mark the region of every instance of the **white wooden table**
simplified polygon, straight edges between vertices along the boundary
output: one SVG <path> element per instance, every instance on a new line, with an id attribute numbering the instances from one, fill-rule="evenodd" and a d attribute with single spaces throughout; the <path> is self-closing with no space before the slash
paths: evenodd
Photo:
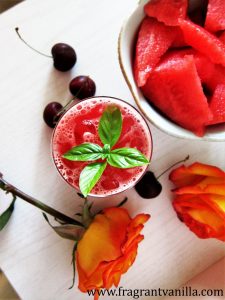
<path id="1" fill-rule="evenodd" d="M 71 97 L 68 91 L 69 80 L 78 75 L 90 75 L 97 83 L 97 95 L 110 95 L 134 103 L 120 71 L 117 56 L 117 40 L 121 25 L 137 5 L 137 0 L 29 0 L 0 15 L 0 35 L 1 39 L 0 56 L 0 124 L 1 142 L 0 169 L 6 179 L 31 195 L 71 216 L 82 202 L 71 187 L 61 180 L 51 160 L 50 151 L 51 130 L 46 127 L 42 119 L 43 109 L 49 101 L 65 101 Z M 224 243 L 214 240 L 200 240 L 185 227 L 177 218 L 171 206 L 170 184 L 166 174 L 161 180 L 164 190 L 158 198 L 150 200 L 141 199 L 134 190 L 125 193 L 129 198 L 129 202 L 126 206 L 133 216 L 140 212 L 148 212 L 153 216 L 144 229 L 145 238 L 139 248 L 139 254 L 132 268 L 122 278 L 120 285 L 126 288 L 174 288 L 181 285 L 225 255 Z M 72 242 L 59 238 L 46 223 L 41 214 L 37 209 L 19 200 L 16 204 L 15 213 L 4 231 L 0 233 L 0 268 L 4 271 L 21 298 L 25 300 L 88 299 L 87 295 L 81 293 L 76 289 L 68 290 L 72 277 L 71 256 Z M 224 157 L 225 143 L 194 142 L 170 137 L 151 126 L 154 144 L 153 160 L 150 168 L 158 175 L 170 165 L 190 154 L 190 163 L 196 161 L 213 164 L 225 169 L 225 161 Z M 61 73 L 55 70 L 50 59 L 37 55 L 20 42 L 13 30 L 18 25 L 24 37 L 32 45 L 44 52 L 49 53 L 52 45 L 58 42 L 67 42 L 76 49 L 78 58 L 77 64 L 71 72 Z M 95 209 L 117 203 L 125 195 L 120 195 L 113 198 L 95 200 Z M 0 203 L 1 211 L 7 206 L 6 198 L 1 192 Z M 118 297 L 114 299 L 126 299 Z"/>

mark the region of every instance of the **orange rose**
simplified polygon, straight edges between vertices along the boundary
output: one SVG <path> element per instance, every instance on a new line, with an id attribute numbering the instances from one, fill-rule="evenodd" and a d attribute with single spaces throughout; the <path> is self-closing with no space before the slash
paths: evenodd
<path id="1" fill-rule="evenodd" d="M 140 233 L 144 226 L 142 225 L 151 217 L 146 214 L 139 214 L 133 219 L 131 219 L 126 209 L 117 207 L 105 208 L 102 213 L 96 215 L 93 221 L 79 242 L 77 247 L 76 258 L 76 262 L 79 278 L 79 289 L 83 292 L 87 292 L 87 290 L 99 290 L 103 288 L 108 289 L 113 285 L 118 286 L 122 274 L 128 270 L 135 260 L 137 254 L 138 244 L 145 238 Z M 96 300 L 98 297 L 96 292 L 96 294 Z"/>
<path id="2" fill-rule="evenodd" d="M 199 163 L 195 163 L 188 167 L 181 166 L 171 172 L 169 178 L 177 187 L 174 191 L 176 196 L 173 202 L 173 206 L 178 216 L 189 228 L 192 231 L 199 237 L 204 239 L 207 238 L 216 238 L 225 242 L 225 172 L 214 166 Z"/>

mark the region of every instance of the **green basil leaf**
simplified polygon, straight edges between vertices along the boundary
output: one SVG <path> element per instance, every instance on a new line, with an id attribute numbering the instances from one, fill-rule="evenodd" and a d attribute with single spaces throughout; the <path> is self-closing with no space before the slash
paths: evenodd
<path id="1" fill-rule="evenodd" d="M 118 148 L 120 149 L 115 149 L 111 151 L 107 158 L 107 161 L 111 166 L 119 168 L 129 168 L 146 165 L 147 163 L 148 165 L 149 161 L 141 152 L 134 148 Z"/>
<path id="2" fill-rule="evenodd" d="M 85 197 L 87 196 L 98 181 L 103 173 L 106 167 L 107 163 L 105 161 L 104 163 L 98 162 L 100 163 L 94 163 L 90 164 L 83 169 L 80 175 L 79 182 L 79 186 L 82 193 Z"/>
<path id="3" fill-rule="evenodd" d="M 13 199 L 11 203 L 7 209 L 0 215 L 0 231 L 5 227 L 9 220 L 12 214 L 14 209 L 14 205 L 16 200 L 16 198 L 17 197 L 13 196 Z"/>
<path id="4" fill-rule="evenodd" d="M 119 138 L 121 134 L 122 128 L 122 117 L 120 109 L 114 105 L 109 105 L 103 113 L 100 120 L 98 130 L 99 136 L 103 144 L 108 144 L 112 147 L 115 145 Z"/>
<path id="5" fill-rule="evenodd" d="M 67 152 L 62 157 L 72 161 L 91 161 L 103 158 L 104 157 L 103 150 L 99 145 L 92 143 L 84 143 L 75 147 L 74 147 Z"/>

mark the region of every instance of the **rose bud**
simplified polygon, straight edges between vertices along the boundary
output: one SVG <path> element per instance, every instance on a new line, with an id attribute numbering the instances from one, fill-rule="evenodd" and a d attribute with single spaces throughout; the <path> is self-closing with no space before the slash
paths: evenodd
<path id="1" fill-rule="evenodd" d="M 214 238 L 225 241 L 225 172 L 214 166 L 199 163 L 195 163 L 188 167 L 184 166 L 179 167 L 171 172 L 169 178 L 177 187 L 173 192 L 175 193 L 175 197 L 173 201 L 173 206 L 178 216 L 189 228 L 192 231 L 200 238 L 206 239 L 207 238 Z"/>

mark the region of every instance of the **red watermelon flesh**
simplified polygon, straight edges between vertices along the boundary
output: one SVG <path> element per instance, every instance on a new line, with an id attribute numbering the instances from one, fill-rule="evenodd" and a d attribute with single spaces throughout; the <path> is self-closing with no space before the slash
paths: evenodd
<path id="1" fill-rule="evenodd" d="M 211 74 L 211 76 L 209 80 L 205 82 L 211 91 L 214 91 L 217 86 L 217 85 L 221 84 L 225 85 L 225 67 L 224 67 L 220 65 L 216 65 L 214 66 L 214 70 Z"/>
<path id="2" fill-rule="evenodd" d="M 174 48 L 181 48 L 187 46 L 187 44 L 184 39 L 183 33 L 180 28 L 177 28 L 177 32 L 173 42 L 172 43 L 171 47 Z"/>
<path id="3" fill-rule="evenodd" d="M 160 22 L 153 18 L 146 17 L 143 21 L 140 28 L 137 41 L 136 48 L 136 53 L 134 65 L 134 74 L 138 87 L 143 86 L 146 82 L 151 71 L 156 66 L 159 61 L 161 57 L 168 49 L 171 45 L 176 35 L 178 28 L 174 27 L 169 27 Z"/>
<path id="4" fill-rule="evenodd" d="M 208 57 L 213 62 L 217 64 L 221 64 L 225 66 L 225 46 L 218 38 L 211 34 L 203 28 L 202 27 L 197 25 L 190 21 L 186 20 L 180 20 L 180 26 L 183 32 L 186 43 Z"/>
<path id="5" fill-rule="evenodd" d="M 206 98 L 203 91 L 199 77 L 197 73 L 193 56 L 189 55 L 172 61 L 166 60 L 157 66 L 150 76 L 146 84 L 142 89 L 144 96 L 172 120 L 179 125 L 194 132 L 197 136 L 203 136 L 205 128 L 205 123 L 208 123 L 212 116 L 210 112 Z"/>
<path id="6" fill-rule="evenodd" d="M 212 32 L 216 32 L 221 30 L 225 30 L 225 1 L 223 0 L 209 0 L 207 11 L 207 14 L 205 23 L 205 27 L 208 31 Z"/>
<path id="7" fill-rule="evenodd" d="M 145 5 L 144 10 L 147 15 L 151 17 L 155 17 L 158 21 L 163 22 L 167 25 L 172 26 L 176 26 L 179 24 L 178 20 L 179 18 L 184 19 L 186 16 L 188 4 L 188 0 L 178 0 L 180 1 L 174 0 L 153 0 L 151 1 Z"/>
<path id="8" fill-rule="evenodd" d="M 225 45 L 225 31 L 223 32 L 222 33 L 219 38 L 221 42 L 222 41 Z"/>
<path id="9" fill-rule="evenodd" d="M 166 53 L 162 58 L 160 62 L 160 63 L 164 64 L 167 60 L 172 66 L 172 63 L 183 58 L 187 55 L 193 55 L 195 64 L 196 66 L 197 72 L 200 78 L 202 83 L 208 83 L 211 79 L 212 75 L 215 71 L 215 65 L 204 55 L 200 53 L 196 50 L 192 48 L 185 48 L 187 49 L 177 50 L 171 50 Z"/>
<path id="10" fill-rule="evenodd" d="M 195 62 L 198 74 L 203 84 L 205 84 L 207 88 L 212 92 L 210 93 L 214 93 L 215 90 L 218 84 L 225 84 L 225 68 L 221 65 L 215 64 L 210 61 L 207 57 L 198 52 L 197 51 L 194 55 Z"/>
<path id="11" fill-rule="evenodd" d="M 216 124 L 223 123 L 225 122 L 225 85 L 218 85 L 217 88 L 216 88 L 210 103 L 209 107 L 213 115 L 213 119 L 208 123 L 208 125 L 212 125 Z"/>
<path id="12" fill-rule="evenodd" d="M 208 82 L 210 82 L 212 75 L 212 74 L 215 70 L 215 64 L 207 57 L 201 53 L 197 51 L 195 51 L 194 54 L 195 66 L 196 64 L 197 71 L 202 83 L 208 84 Z"/>

